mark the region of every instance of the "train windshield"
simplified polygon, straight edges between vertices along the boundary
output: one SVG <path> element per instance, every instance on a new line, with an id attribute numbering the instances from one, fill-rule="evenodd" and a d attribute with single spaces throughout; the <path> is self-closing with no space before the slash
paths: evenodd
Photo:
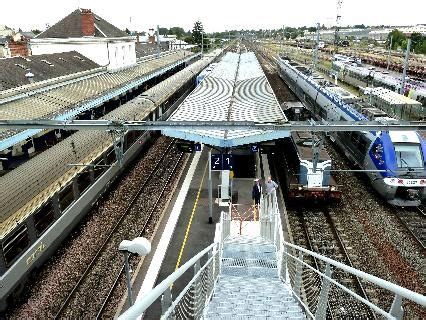
<path id="1" fill-rule="evenodd" d="M 402 144 L 394 144 L 397 163 L 398 168 L 423 168 L 423 161 L 422 156 L 421 149 L 419 144 L 409 144 L 406 143 Z"/>

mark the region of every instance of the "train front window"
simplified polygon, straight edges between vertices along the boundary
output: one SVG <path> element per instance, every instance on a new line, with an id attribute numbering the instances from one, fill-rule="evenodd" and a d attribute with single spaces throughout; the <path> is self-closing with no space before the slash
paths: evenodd
<path id="1" fill-rule="evenodd" d="M 423 162 L 420 145 L 416 144 L 408 144 L 395 144 L 395 151 L 398 168 L 423 168 Z"/>

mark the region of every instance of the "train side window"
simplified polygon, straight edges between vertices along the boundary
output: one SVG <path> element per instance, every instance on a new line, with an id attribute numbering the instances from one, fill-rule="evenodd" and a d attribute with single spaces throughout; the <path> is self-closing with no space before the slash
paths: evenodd
<path id="1" fill-rule="evenodd" d="M 113 149 L 109 151 L 106 158 L 107 162 L 107 165 L 109 165 L 113 164 L 116 160 L 116 155 L 114 149 Z"/>
<path id="2" fill-rule="evenodd" d="M 364 136 L 360 136 L 357 148 L 358 148 L 358 150 L 364 154 L 367 152 L 368 144 L 367 144 L 368 142 Z"/>
<path id="3" fill-rule="evenodd" d="M 72 187 L 72 184 L 69 184 L 66 188 L 59 193 L 59 203 L 61 211 L 64 211 L 74 200 L 74 195 Z"/>
<path id="4" fill-rule="evenodd" d="M 84 192 L 89 186 L 91 183 L 90 175 L 90 171 L 88 170 L 84 170 L 84 171 L 80 173 L 77 180 L 80 193 Z"/>
<path id="5" fill-rule="evenodd" d="M 95 163 L 100 166 L 95 167 L 94 168 L 94 176 L 95 180 L 99 178 L 106 170 L 105 163 L 105 162 L 103 159 Z M 113 153 L 115 158 L 115 154 L 113 150 L 112 153 L 112 155 Z"/>
<path id="6" fill-rule="evenodd" d="M 3 254 L 5 261 L 6 266 L 9 267 L 17 257 L 21 255 L 29 245 L 30 243 L 28 231 L 26 225 L 23 225 L 19 228 L 9 237 L 2 243 L 2 248 Z"/>
<path id="7" fill-rule="evenodd" d="M 322 119 L 327 120 L 327 111 L 325 109 L 321 108 L 320 107 L 319 114 L 319 115 Z"/>
<path id="8" fill-rule="evenodd" d="M 48 202 L 33 215 L 34 219 L 34 223 L 37 234 L 37 236 L 40 236 L 51 224 L 54 220 L 54 210 L 53 206 L 51 202 Z"/>

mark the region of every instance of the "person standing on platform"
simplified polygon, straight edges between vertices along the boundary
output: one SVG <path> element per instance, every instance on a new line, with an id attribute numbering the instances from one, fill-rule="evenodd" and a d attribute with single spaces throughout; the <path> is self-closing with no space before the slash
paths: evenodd
<path id="1" fill-rule="evenodd" d="M 261 191 L 261 186 L 259 180 L 260 179 L 255 179 L 255 182 L 252 189 L 252 198 L 254 201 L 256 207 L 258 207 L 260 203 Z"/>
<path id="2" fill-rule="evenodd" d="M 267 181 L 266 184 L 266 191 L 267 195 L 272 194 L 272 192 L 276 190 L 278 188 L 278 184 L 272 180 L 271 176 L 269 176 Z"/>

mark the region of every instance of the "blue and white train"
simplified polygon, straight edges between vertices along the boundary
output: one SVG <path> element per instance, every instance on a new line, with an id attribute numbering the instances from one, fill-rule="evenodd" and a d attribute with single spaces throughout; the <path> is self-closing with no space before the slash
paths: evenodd
<path id="1" fill-rule="evenodd" d="M 399 206 L 419 206 L 421 201 L 426 199 L 426 143 L 418 132 L 386 131 L 380 132 L 332 132 L 331 137 L 344 152 L 348 158 L 358 166 L 366 171 L 374 189 L 390 203 Z M 280 75 L 290 88 L 308 108 L 312 110 L 315 115 L 322 120 L 330 122 L 335 121 L 362 121 L 369 120 L 386 121 L 393 120 L 382 113 L 377 117 L 368 117 L 357 111 L 354 105 L 347 103 L 331 89 L 334 85 L 319 76 L 314 75 L 306 68 L 284 57 L 277 60 L 278 68 Z M 370 111 L 375 108 L 366 108 Z"/>

